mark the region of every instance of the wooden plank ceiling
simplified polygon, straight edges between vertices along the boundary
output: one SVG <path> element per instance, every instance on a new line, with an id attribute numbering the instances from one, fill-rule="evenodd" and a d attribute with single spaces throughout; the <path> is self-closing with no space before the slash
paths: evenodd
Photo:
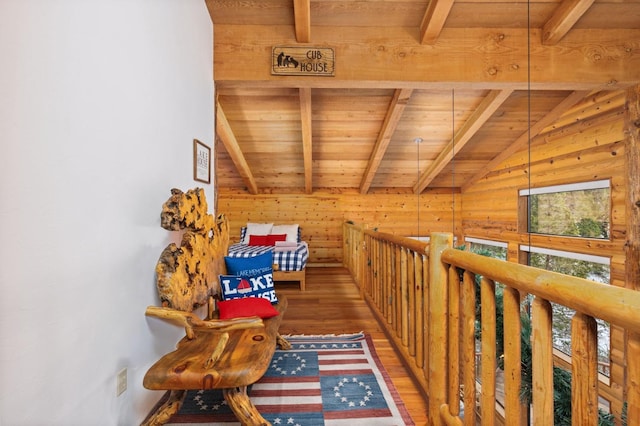
<path id="1" fill-rule="evenodd" d="M 317 190 L 372 192 L 386 191 L 419 193 L 429 188 L 454 188 L 463 190 L 485 176 L 512 153 L 527 147 L 530 139 L 572 122 L 622 106 L 609 101 L 615 93 L 640 82 L 640 0 L 489 1 L 331 0 L 205 0 L 214 26 L 214 79 L 216 83 L 216 184 L 219 188 L 257 193 L 312 193 Z M 270 75 L 272 46 L 330 47 L 336 50 L 335 77 Z"/>

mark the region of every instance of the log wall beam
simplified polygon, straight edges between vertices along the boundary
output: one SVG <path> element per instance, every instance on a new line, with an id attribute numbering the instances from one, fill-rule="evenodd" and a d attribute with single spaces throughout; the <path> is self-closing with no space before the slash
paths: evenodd
<path id="1" fill-rule="evenodd" d="M 625 246 L 626 250 L 626 283 L 629 288 L 640 291 L 640 84 L 627 90 L 627 98 L 625 112 L 625 146 L 627 187 L 626 220 L 626 229 L 627 233 Z"/>
<path id="2" fill-rule="evenodd" d="M 626 287 L 637 291 L 640 290 L 640 84 L 627 90 L 627 96 L 625 112 L 625 146 L 627 187 L 626 218 L 625 269 L 625 279 Z M 636 330 L 628 333 L 626 340 L 626 354 L 627 364 L 625 398 L 628 404 L 628 418 L 629 424 L 637 424 L 640 419 L 640 374 L 640 333 Z"/>

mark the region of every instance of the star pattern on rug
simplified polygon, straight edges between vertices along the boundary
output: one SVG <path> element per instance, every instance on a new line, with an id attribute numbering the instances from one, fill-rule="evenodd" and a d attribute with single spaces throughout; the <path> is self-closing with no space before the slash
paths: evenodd
<path id="1" fill-rule="evenodd" d="M 208 410 L 215 411 L 219 411 L 222 407 L 227 405 L 226 400 L 218 401 L 214 401 L 213 405 L 209 406 L 204 400 L 202 396 L 205 392 L 204 390 L 199 390 L 193 398 L 193 400 L 200 410 L 204 411 Z"/>
<path id="2" fill-rule="evenodd" d="M 302 372 L 306 368 L 307 364 L 307 359 L 301 354 L 295 352 L 291 353 L 282 353 L 281 355 L 277 356 L 272 359 L 271 368 L 278 372 L 282 375 L 296 375 Z M 292 364 L 290 369 L 284 368 L 279 365 L 285 362 L 289 360 L 285 365 Z"/>
<path id="3" fill-rule="evenodd" d="M 280 418 L 276 418 L 273 420 L 273 424 L 276 425 L 282 425 L 287 424 L 285 425 L 301 426 L 301 424 L 297 422 L 294 418 L 290 417 L 286 419 L 287 420 Z"/>
<path id="4" fill-rule="evenodd" d="M 340 380 L 337 385 L 333 388 L 334 392 L 334 397 L 340 402 L 345 404 L 349 407 L 366 407 L 368 403 L 374 395 L 370 386 L 354 377 L 351 380 L 345 377 Z M 349 399 L 344 393 L 356 396 L 356 399 Z"/>

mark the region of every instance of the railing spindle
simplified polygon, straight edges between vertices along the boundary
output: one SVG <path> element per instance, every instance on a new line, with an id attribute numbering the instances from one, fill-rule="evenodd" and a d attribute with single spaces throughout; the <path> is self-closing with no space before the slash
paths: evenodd
<path id="1" fill-rule="evenodd" d="M 481 282 L 481 294 L 480 298 L 481 302 L 481 351 L 482 355 L 481 360 L 481 384 L 482 388 L 481 399 L 481 419 L 483 425 L 495 425 L 496 379 L 496 316 L 495 283 L 483 276 Z"/>
<path id="2" fill-rule="evenodd" d="M 408 299 L 408 287 L 409 275 L 408 271 L 409 265 L 407 251 L 403 249 L 400 249 L 400 270 L 398 275 L 400 276 L 400 283 L 396 305 L 398 313 L 397 316 L 399 320 L 399 333 L 401 337 L 402 344 L 407 348 L 409 345 L 409 326 L 410 322 L 409 319 L 410 315 Z"/>
<path id="3" fill-rule="evenodd" d="M 416 365 L 422 368 L 424 365 L 424 339 L 423 341 L 425 327 L 424 318 L 424 309 L 425 303 L 423 295 L 423 255 L 415 252 L 414 257 L 415 266 L 414 273 L 414 289 L 415 311 L 414 320 L 415 318 L 415 328 L 414 357 Z"/>
<path id="4" fill-rule="evenodd" d="M 532 363 L 534 367 L 532 376 L 533 410 L 533 424 L 537 426 L 553 426 L 553 367 L 552 344 L 552 311 L 551 304 L 546 300 L 540 297 L 535 297 L 532 307 Z"/>
<path id="5" fill-rule="evenodd" d="M 393 298 L 398 311 L 397 314 L 398 321 L 396 323 L 396 335 L 400 337 L 404 346 L 407 346 L 406 337 L 403 333 L 403 324 L 406 322 L 404 317 L 407 311 L 402 308 L 402 295 L 405 293 L 407 285 L 407 250 L 403 248 L 400 254 L 400 281 Z"/>
<path id="6" fill-rule="evenodd" d="M 503 302 L 504 368 L 505 424 L 512 425 L 527 425 L 526 419 L 523 415 L 522 404 L 520 400 L 521 378 L 521 340 L 522 330 L 520 302 L 520 294 L 518 290 L 505 286 L 503 294 Z"/>
<path id="7" fill-rule="evenodd" d="M 422 318 L 422 329 L 424 333 L 423 344 L 424 361 L 422 367 L 423 371 L 427 372 L 431 368 L 429 365 L 429 343 L 431 340 L 431 334 L 429 324 L 429 306 L 431 306 L 431 299 L 429 296 L 429 278 L 430 274 L 429 269 L 429 265 L 430 261 L 429 256 L 425 256 L 422 264 L 423 268 L 422 270 L 425 284 L 422 290 L 422 295 L 424 299 L 423 304 L 424 308 Z M 425 375 L 425 380 L 429 380 L 426 374 Z"/>
<path id="8" fill-rule="evenodd" d="M 379 276 L 379 283 L 381 291 L 381 301 L 383 308 L 383 312 L 389 324 L 395 325 L 395 321 L 393 316 L 394 312 L 392 308 L 390 296 L 393 294 L 393 283 L 391 280 L 391 270 L 394 266 L 394 264 L 391 260 L 389 254 L 389 243 L 382 240 L 379 242 L 380 246 L 380 259 L 378 264 Z"/>
<path id="9" fill-rule="evenodd" d="M 462 331 L 463 381 L 463 390 L 464 422 L 465 426 L 476 426 L 476 360 L 475 325 L 476 321 L 475 314 L 476 295 L 475 288 L 475 274 L 465 270 L 463 277 L 462 304 L 462 319 L 461 323 Z"/>
<path id="10" fill-rule="evenodd" d="M 449 413 L 454 416 L 458 416 L 459 412 L 460 396 L 460 379 L 459 375 L 460 365 L 460 346 L 459 333 L 460 311 L 460 283 L 458 271 L 454 266 L 449 266 L 449 283 L 448 290 L 449 294 L 448 333 L 449 348 L 448 353 L 448 362 L 449 366 L 448 371 L 448 397 Z"/>
<path id="11" fill-rule="evenodd" d="M 635 330 L 629 333 L 627 344 L 627 405 L 627 425 L 636 425 L 640 424 L 640 330 Z"/>
<path id="12" fill-rule="evenodd" d="M 597 426 L 598 422 L 598 392 L 597 385 L 598 381 L 597 366 L 597 325 L 594 318 L 577 312 L 571 321 L 572 367 L 572 425 L 578 426 L 587 425 Z"/>

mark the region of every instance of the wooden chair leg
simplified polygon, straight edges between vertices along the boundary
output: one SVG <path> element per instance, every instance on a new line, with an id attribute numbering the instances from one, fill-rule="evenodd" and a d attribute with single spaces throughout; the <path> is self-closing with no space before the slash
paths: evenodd
<path id="1" fill-rule="evenodd" d="M 171 418 L 180 408 L 186 395 L 186 390 L 172 390 L 167 400 L 157 408 L 155 412 L 144 422 L 140 426 L 161 426 L 168 422 Z"/>
<path id="2" fill-rule="evenodd" d="M 237 418 L 243 426 L 272 426 L 272 424 L 263 418 L 248 396 L 246 385 L 245 387 L 235 388 L 229 388 L 223 389 L 223 394 L 229 406 Z"/>
<path id="3" fill-rule="evenodd" d="M 276 337 L 276 343 L 280 348 L 282 350 L 290 350 L 291 346 L 290 342 L 283 337 L 278 333 Z"/>

